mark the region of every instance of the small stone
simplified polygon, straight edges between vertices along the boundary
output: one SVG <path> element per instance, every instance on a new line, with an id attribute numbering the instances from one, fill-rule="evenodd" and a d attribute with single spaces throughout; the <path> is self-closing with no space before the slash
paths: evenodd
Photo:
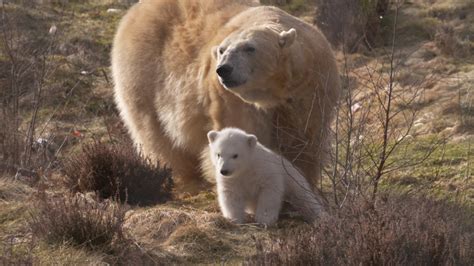
<path id="1" fill-rule="evenodd" d="M 49 34 L 51 35 L 55 35 L 57 31 L 57 27 L 56 25 L 52 25 L 49 30 Z"/>
<path id="2" fill-rule="evenodd" d="M 119 13 L 123 10 L 120 9 L 110 8 L 105 12 L 110 13 Z"/>

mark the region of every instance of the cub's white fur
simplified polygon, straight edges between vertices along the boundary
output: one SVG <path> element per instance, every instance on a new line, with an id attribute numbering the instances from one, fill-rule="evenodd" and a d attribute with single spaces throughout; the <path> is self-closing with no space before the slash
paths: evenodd
<path id="1" fill-rule="evenodd" d="M 226 128 L 220 131 L 211 131 L 207 133 L 211 154 L 211 158 L 216 171 L 216 179 L 219 204 L 222 212 L 225 217 L 237 223 L 243 223 L 246 211 L 255 215 L 256 222 L 269 225 L 277 221 L 283 200 L 286 200 L 302 214 L 307 221 L 312 221 L 324 211 L 320 202 L 312 191 L 307 181 L 289 161 L 259 143 L 256 137 L 236 128 Z"/>

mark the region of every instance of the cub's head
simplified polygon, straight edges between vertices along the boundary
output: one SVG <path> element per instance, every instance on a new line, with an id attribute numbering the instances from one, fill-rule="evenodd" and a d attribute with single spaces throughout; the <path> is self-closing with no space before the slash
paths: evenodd
<path id="1" fill-rule="evenodd" d="M 232 128 L 227 128 L 220 131 L 209 131 L 207 135 L 211 153 L 211 159 L 218 172 L 223 176 L 231 177 L 232 176 L 237 175 L 251 167 L 251 162 L 253 159 L 253 153 L 257 144 L 257 140 L 256 136 L 248 134 L 240 129 Z"/>
<path id="2" fill-rule="evenodd" d="M 284 58 L 288 52 L 288 48 L 292 46 L 296 37 L 296 30 L 292 29 L 279 33 L 267 27 L 261 26 L 256 26 L 243 31 L 235 32 L 231 34 L 218 46 L 213 47 L 212 53 L 216 63 L 216 73 L 220 82 L 226 89 L 235 94 L 246 102 L 262 106 L 268 106 L 275 105 L 278 100 L 279 93 L 285 85 L 287 78 L 287 65 Z"/>

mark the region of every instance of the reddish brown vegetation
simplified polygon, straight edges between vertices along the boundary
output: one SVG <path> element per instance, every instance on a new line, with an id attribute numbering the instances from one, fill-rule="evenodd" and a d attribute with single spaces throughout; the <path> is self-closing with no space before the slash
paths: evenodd
<path id="1" fill-rule="evenodd" d="M 41 237 L 50 243 L 56 243 L 69 242 L 75 245 L 92 249 L 97 248 L 110 248 L 114 240 L 120 241 L 124 239 L 122 232 L 122 226 L 125 215 L 125 210 L 119 205 L 114 204 L 109 201 L 100 203 L 94 200 L 78 195 L 74 196 L 68 195 L 53 197 L 48 197 L 45 193 L 38 198 L 37 207 L 32 216 L 30 224 L 34 234 Z"/>
<path id="2" fill-rule="evenodd" d="M 121 145 L 117 144 L 113 145 L 96 142 L 95 143 L 84 145 L 82 152 L 66 162 L 64 169 L 68 187 L 75 192 L 87 192 L 92 191 L 97 192 L 101 198 L 118 198 L 122 203 L 126 201 L 131 204 L 136 204 L 145 205 L 155 203 L 162 203 L 171 198 L 171 193 L 173 186 L 173 182 L 171 178 L 171 170 L 167 168 L 161 168 L 159 164 L 154 164 L 149 160 L 136 153 L 131 146 Z"/>

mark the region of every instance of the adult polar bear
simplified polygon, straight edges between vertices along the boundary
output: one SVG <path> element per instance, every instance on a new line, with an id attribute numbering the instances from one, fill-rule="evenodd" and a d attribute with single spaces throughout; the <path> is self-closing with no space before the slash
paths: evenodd
<path id="1" fill-rule="evenodd" d="M 146 155 L 170 166 L 182 190 L 196 190 L 203 176 L 212 181 L 214 170 L 208 156 L 206 133 L 210 130 L 219 130 L 225 127 L 236 127 L 256 135 L 262 144 L 283 155 L 297 166 L 313 184 L 319 175 L 324 157 L 329 125 L 339 93 L 339 78 L 336 63 L 328 42 L 318 29 L 274 7 L 254 7 L 249 0 L 146 0 L 133 6 L 122 20 L 115 36 L 112 53 L 112 69 L 115 86 L 115 97 L 118 108 L 135 144 Z"/>

